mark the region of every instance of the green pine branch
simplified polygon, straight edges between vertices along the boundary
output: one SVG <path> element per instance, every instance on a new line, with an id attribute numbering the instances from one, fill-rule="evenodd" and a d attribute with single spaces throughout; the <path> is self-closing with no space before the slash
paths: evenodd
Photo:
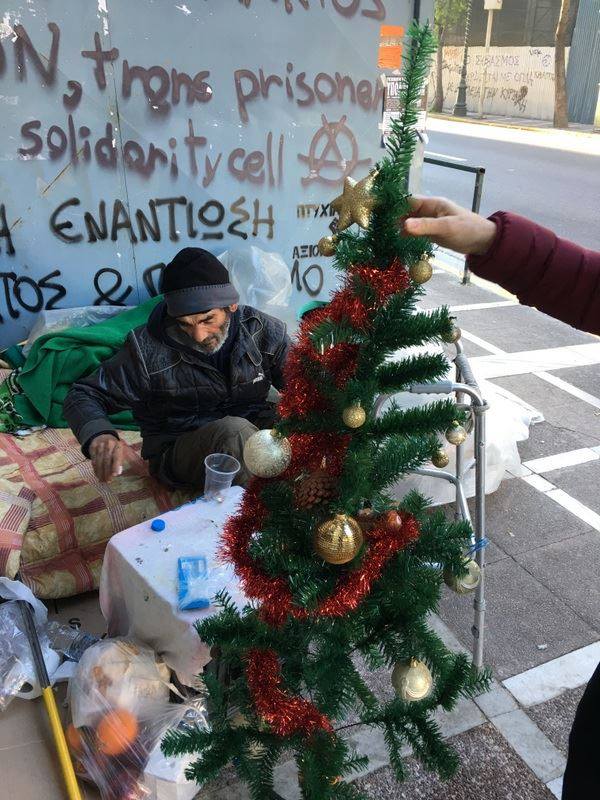
<path id="1" fill-rule="evenodd" d="M 444 432 L 451 426 L 453 422 L 464 418 L 464 413 L 457 411 L 456 404 L 450 400 L 439 400 L 425 405 L 411 408 L 403 409 L 393 402 L 388 410 L 381 416 L 369 424 L 369 434 L 378 438 L 393 435 L 410 435 L 427 434 L 433 431 Z"/>
<path id="2" fill-rule="evenodd" d="M 399 361 L 387 363 L 378 368 L 376 375 L 378 384 L 378 391 L 383 394 L 393 393 L 402 391 L 417 383 L 432 383 L 444 378 L 447 374 L 449 366 L 447 358 L 441 353 L 417 355 L 406 357 Z"/>

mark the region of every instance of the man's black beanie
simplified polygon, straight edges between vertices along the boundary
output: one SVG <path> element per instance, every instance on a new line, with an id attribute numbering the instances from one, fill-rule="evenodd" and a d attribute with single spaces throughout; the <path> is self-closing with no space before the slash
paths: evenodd
<path id="1" fill-rule="evenodd" d="M 160 291 L 164 294 L 169 316 L 176 317 L 205 312 L 213 308 L 222 308 L 239 302 L 239 294 L 231 282 L 228 271 L 216 257 L 204 249 L 189 247 L 179 251 L 171 262 L 165 268 L 161 278 Z"/>

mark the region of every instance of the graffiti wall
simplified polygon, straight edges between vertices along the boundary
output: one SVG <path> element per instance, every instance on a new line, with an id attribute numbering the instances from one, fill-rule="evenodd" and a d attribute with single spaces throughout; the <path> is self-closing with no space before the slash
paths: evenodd
<path id="1" fill-rule="evenodd" d="M 554 47 L 491 47 L 487 57 L 487 71 L 484 113 L 543 120 L 552 119 L 554 106 Z M 463 54 L 463 47 L 443 47 L 443 63 L 444 109 L 451 110 L 454 104 L 459 81 Z M 473 47 L 469 49 L 467 76 L 467 106 L 469 111 L 477 112 L 486 56 L 484 47 Z M 430 93 L 435 89 L 435 76 L 433 72 L 430 83 Z"/>
<path id="2" fill-rule="evenodd" d="M 382 84 L 377 64 L 382 25 L 408 26 L 412 2 L 402 0 L 173 0 L 25 0 L 4 12 L 0 27 L 0 346 L 24 337 L 39 310 L 103 304 L 133 305 L 156 293 L 161 268 L 182 246 L 202 246 L 217 254 L 251 246 L 281 254 L 290 271 L 293 307 L 328 292 L 335 280 L 327 261 L 317 256 L 316 243 L 331 223 L 330 200 L 339 192 L 345 176 L 363 176 L 381 155 Z"/>

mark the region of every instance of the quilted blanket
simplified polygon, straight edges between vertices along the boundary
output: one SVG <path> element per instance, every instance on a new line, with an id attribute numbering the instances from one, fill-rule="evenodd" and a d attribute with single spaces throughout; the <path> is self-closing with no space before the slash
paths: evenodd
<path id="1" fill-rule="evenodd" d="M 24 582 L 42 599 L 63 598 L 97 588 L 105 546 L 113 534 L 160 514 L 190 499 L 179 492 L 171 493 L 149 476 L 146 464 L 140 457 L 141 439 L 136 431 L 121 432 L 127 454 L 123 474 L 108 484 L 101 484 L 95 476 L 90 463 L 82 454 L 77 442 L 70 431 L 47 428 L 23 437 L 0 433 L 0 574 L 13 578 L 18 570 Z"/>

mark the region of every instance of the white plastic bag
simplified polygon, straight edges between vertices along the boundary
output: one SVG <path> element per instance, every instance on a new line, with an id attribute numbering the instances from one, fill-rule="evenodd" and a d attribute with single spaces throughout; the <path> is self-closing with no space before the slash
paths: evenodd
<path id="1" fill-rule="evenodd" d="M 87 327 L 101 322 L 127 310 L 121 306 L 110 306 L 90 306 L 65 309 L 59 309 L 43 310 L 37 315 L 34 324 L 22 349 L 23 355 L 28 355 L 35 341 L 43 335 L 50 333 L 57 333 L 65 329 L 73 327 Z"/>
<path id="2" fill-rule="evenodd" d="M 228 270 L 232 281 L 240 295 L 240 302 L 254 307 L 291 324 L 294 320 L 294 314 L 290 304 L 292 289 L 289 269 L 283 257 L 278 253 L 264 251 L 257 247 L 252 246 L 226 251 L 218 258 Z"/>
<path id="3" fill-rule="evenodd" d="M 130 709 L 151 716 L 155 708 L 161 706 L 168 701 L 170 688 L 169 680 L 170 674 L 168 667 L 158 659 L 150 647 L 129 639 L 107 639 L 99 642 L 85 651 L 81 658 L 70 694 L 71 711 L 74 725 L 78 728 L 91 725 L 98 714 L 98 702 L 102 697 L 102 703 L 113 707 Z"/>
<path id="4" fill-rule="evenodd" d="M 51 679 L 60 663 L 60 656 L 51 648 L 46 634 L 47 610 L 43 603 L 35 597 L 29 588 L 19 581 L 15 581 L 2 577 L 0 581 L 0 597 L 9 601 L 0 605 L 0 711 L 4 710 L 15 696 L 24 699 L 33 699 L 39 696 L 41 692 L 31 650 L 25 629 L 21 609 L 17 600 L 25 601 L 32 607 L 36 626 L 47 670 Z"/>
<path id="5" fill-rule="evenodd" d="M 22 609 L 17 601 L 11 601 L 0 604 L 0 712 L 5 710 L 14 696 L 24 699 L 33 699 L 41 694 L 34 662 L 22 615 Z M 50 646 L 44 627 L 38 627 L 37 629 L 43 656 L 49 675 L 53 674 L 59 665 L 60 657 Z"/>
<path id="6" fill-rule="evenodd" d="M 84 653 L 68 687 L 71 718 L 66 734 L 78 775 L 96 785 L 103 800 L 145 800 L 163 797 L 157 793 L 157 777 L 175 786 L 182 777 L 177 760 L 166 760 L 160 751 L 161 741 L 168 729 L 193 725 L 202 730 L 209 729 L 204 697 L 197 697 L 192 701 L 176 704 L 169 702 L 171 690 L 175 691 L 169 682 L 169 670 L 150 648 L 131 639 L 113 639 L 99 642 Z"/>

